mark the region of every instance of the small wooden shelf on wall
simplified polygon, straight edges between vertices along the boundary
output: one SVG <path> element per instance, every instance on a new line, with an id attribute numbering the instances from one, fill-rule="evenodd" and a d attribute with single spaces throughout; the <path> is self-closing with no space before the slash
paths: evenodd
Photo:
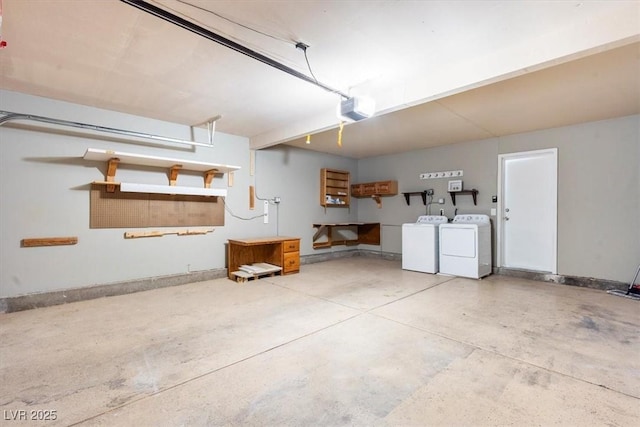
<path id="1" fill-rule="evenodd" d="M 465 190 L 454 192 L 449 192 L 450 195 L 454 206 L 456 205 L 456 195 L 472 195 L 474 205 L 478 204 L 477 203 L 477 198 L 478 190 L 474 189 L 470 190 Z"/>
<path id="2" fill-rule="evenodd" d="M 107 185 L 107 192 L 115 192 L 115 187 L 119 186 L 121 192 L 131 192 L 161 194 L 199 195 L 210 196 L 226 196 L 226 190 L 214 189 L 210 186 L 215 175 L 233 172 L 241 168 L 236 166 L 155 156 L 89 148 L 85 151 L 84 159 L 94 161 L 107 161 L 107 171 L 104 181 L 96 181 L 95 184 Z M 119 183 L 115 181 L 115 175 L 119 164 L 129 164 L 162 168 L 167 168 L 169 185 L 158 185 L 127 183 Z M 176 185 L 180 170 L 203 172 L 204 187 L 182 187 Z"/>
<path id="3" fill-rule="evenodd" d="M 325 168 L 321 169 L 320 182 L 320 205 L 326 208 L 329 207 L 350 207 L 350 172 Z"/>
<path id="4" fill-rule="evenodd" d="M 398 194 L 398 186 L 397 181 L 387 180 L 389 181 L 382 181 L 358 184 L 351 185 L 351 196 L 358 198 L 372 198 L 377 204 L 378 208 L 382 207 L 381 196 L 393 196 Z"/>

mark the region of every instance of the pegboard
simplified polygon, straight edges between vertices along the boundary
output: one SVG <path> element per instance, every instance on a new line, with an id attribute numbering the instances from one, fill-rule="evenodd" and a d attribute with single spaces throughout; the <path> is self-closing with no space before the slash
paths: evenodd
<path id="1" fill-rule="evenodd" d="M 152 227 L 197 226 L 224 226 L 224 206 L 219 197 L 205 196 L 179 195 L 120 192 L 117 185 L 114 192 L 107 192 L 106 185 L 92 184 L 90 195 L 90 228 L 129 228 Z"/>

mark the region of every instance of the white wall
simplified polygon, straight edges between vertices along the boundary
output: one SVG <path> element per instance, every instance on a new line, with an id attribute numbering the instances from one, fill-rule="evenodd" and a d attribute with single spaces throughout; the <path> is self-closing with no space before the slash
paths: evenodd
<path id="1" fill-rule="evenodd" d="M 464 188 L 475 188 L 479 190 L 477 207 L 473 205 L 471 196 L 458 197 L 456 206 L 459 213 L 489 213 L 494 206 L 490 197 L 497 194 L 497 154 L 557 147 L 559 152 L 558 227 L 558 274 L 629 282 L 640 261 L 640 116 L 630 116 L 621 118 L 440 147 L 361 160 L 358 166 L 358 182 L 392 179 L 398 179 L 400 192 L 435 189 L 435 198 L 444 197 L 446 205 L 433 205 L 431 213 L 437 214 L 442 206 L 447 216 L 453 217 L 454 209 L 446 187 L 448 179 L 419 180 L 419 173 L 463 169 Z M 378 210 L 371 200 L 362 200 L 358 202 L 360 220 L 383 222 L 393 245 L 382 242 L 383 250 L 400 251 L 396 242 L 400 239 L 400 223 L 414 221 L 417 216 L 426 212 L 419 197 L 411 198 L 411 206 L 406 206 L 403 196 L 383 198 L 383 208 Z"/>
<path id="2" fill-rule="evenodd" d="M 320 254 L 351 249 L 344 246 L 336 246 L 326 249 L 312 249 L 312 238 L 316 231 L 311 225 L 315 223 L 353 222 L 358 220 L 357 202 L 349 208 L 343 207 L 323 208 L 320 204 L 320 169 L 325 168 L 349 171 L 353 178 L 357 173 L 357 160 L 311 151 L 283 145 L 261 150 L 256 152 L 256 183 L 258 195 L 263 198 L 281 197 L 282 201 L 278 208 L 279 216 L 279 234 L 301 237 L 301 255 Z"/>
<path id="3" fill-rule="evenodd" d="M 0 296 L 11 296 L 173 274 L 224 267 L 225 251 L 224 243 L 236 224 L 227 214 L 226 222 L 230 227 L 220 227 L 212 234 L 204 236 L 168 236 L 150 239 L 123 239 L 124 229 L 89 229 L 89 183 L 95 180 L 104 180 L 105 164 L 84 161 L 82 157 L 86 149 L 90 147 L 238 165 L 243 168 L 236 175 L 235 187 L 229 188 L 229 204 L 240 214 L 247 212 L 237 201 L 247 187 L 248 139 L 226 135 L 216 134 L 215 148 L 198 148 L 194 150 L 185 145 L 172 148 L 123 143 L 98 134 L 94 137 L 80 136 L 79 130 L 58 127 L 53 134 L 49 129 L 25 130 L 5 125 L 0 130 L 0 199 L 1 207 L 0 228 L 2 232 L 1 251 Z M 191 136 L 188 127 L 3 91 L 0 96 L 2 109 L 187 139 Z M 116 174 L 117 180 L 162 184 L 167 184 L 166 170 L 137 168 L 121 165 Z M 20 242 L 24 237 L 78 236 L 78 244 L 71 246 L 20 248 Z M 203 177 L 181 174 L 178 180 L 179 185 L 203 186 Z M 226 178 L 215 178 L 213 186 L 226 188 Z M 258 222 L 250 226 L 255 233 L 263 232 Z M 206 141 L 206 135 L 199 134 L 198 141 Z"/>
<path id="4" fill-rule="evenodd" d="M 551 147 L 558 147 L 558 266 L 560 274 L 615 280 L 630 282 L 640 262 L 640 115 L 547 130 L 502 138 L 498 140 L 500 153 L 505 153 Z"/>
<path id="5" fill-rule="evenodd" d="M 346 249 L 342 247 L 322 250 L 312 250 L 313 222 L 355 221 L 358 209 L 322 209 L 319 204 L 319 171 L 323 166 L 357 172 L 356 160 L 285 147 L 256 152 L 255 176 L 250 176 L 250 154 L 248 138 L 216 133 L 213 148 L 183 146 L 174 144 L 170 147 L 143 140 L 132 143 L 130 138 L 97 133 L 89 137 L 86 131 L 27 122 L 16 122 L 0 127 L 0 228 L 2 235 L 0 243 L 0 298 L 197 271 L 226 268 L 226 241 L 230 238 L 255 237 L 280 234 L 302 237 L 301 251 L 302 255 Z M 236 217 L 252 218 L 262 213 L 262 204 L 257 200 L 255 210 L 249 210 L 249 185 L 255 185 L 261 198 L 282 197 L 280 206 L 270 205 L 271 221 L 265 225 L 261 217 L 243 221 L 225 212 L 225 226 L 216 228 L 213 234 L 190 236 L 167 235 L 160 238 L 123 239 L 124 232 L 133 229 L 89 229 L 89 182 L 103 180 L 106 166 L 101 162 L 87 162 L 81 158 L 90 147 L 184 159 L 193 159 L 241 166 L 234 174 L 234 185 L 228 188 L 227 206 Z M 184 139 L 190 139 L 190 127 L 11 92 L 0 91 L 0 109 Z M 120 165 L 116 175 L 117 180 L 156 184 L 167 184 L 166 170 Z M 20 248 L 20 241 L 26 237 L 78 236 L 78 244 L 71 246 Z M 203 186 L 202 175 L 181 173 L 178 180 L 179 185 Z M 206 129 L 196 129 L 196 141 L 207 142 Z M 227 175 L 222 179 L 215 177 L 213 187 L 227 188 Z"/>
<path id="6" fill-rule="evenodd" d="M 312 249 L 313 223 L 359 221 L 382 222 L 382 246 L 370 248 L 395 253 L 401 252 L 400 226 L 427 211 L 418 196 L 412 198 L 409 207 L 401 195 L 383 198 L 382 210 L 370 199 L 353 199 L 351 208 L 322 208 L 319 204 L 319 169 L 326 167 L 351 171 L 353 183 L 392 179 L 398 180 L 400 193 L 434 188 L 436 198 L 445 198 L 446 205 L 433 205 L 432 214 L 442 207 L 450 218 L 455 213 L 444 180 L 420 181 L 418 173 L 463 168 L 465 187 L 479 189 L 478 206 L 473 205 L 470 197 L 459 198 L 458 213 L 489 213 L 497 185 L 497 156 L 501 153 L 559 147 L 559 273 L 627 282 L 640 261 L 640 116 L 629 117 L 360 160 L 280 146 L 256 152 L 255 176 L 249 176 L 250 155 L 248 139 L 217 132 L 213 148 L 160 147 L 141 142 L 134 144 L 102 135 L 89 136 L 67 128 L 45 129 L 40 125 L 0 126 L 0 298 L 153 277 L 224 268 L 227 239 L 281 234 L 301 237 L 302 256 L 351 249 L 343 246 L 317 250 Z M 260 202 L 249 211 L 248 186 L 255 185 L 260 198 L 282 197 L 280 206 L 270 205 L 271 221 L 265 225 L 261 218 L 244 221 L 225 213 L 225 226 L 208 235 L 124 240 L 123 233 L 131 229 L 89 229 L 89 182 L 104 179 L 104 164 L 82 160 L 85 150 L 92 147 L 230 164 L 241 166 L 225 201 L 236 216 L 252 217 L 262 213 Z M 190 139 L 190 127 L 4 91 L 0 93 L 0 109 L 53 117 L 180 138 Z M 121 165 L 116 176 L 121 180 L 150 183 L 166 183 L 166 171 Z M 23 237 L 79 236 L 75 246 L 20 248 Z M 200 186 L 203 178 L 182 173 L 178 184 Z M 226 178 L 214 180 L 214 187 L 227 187 Z M 206 141 L 206 131 L 198 130 L 196 140 Z"/>

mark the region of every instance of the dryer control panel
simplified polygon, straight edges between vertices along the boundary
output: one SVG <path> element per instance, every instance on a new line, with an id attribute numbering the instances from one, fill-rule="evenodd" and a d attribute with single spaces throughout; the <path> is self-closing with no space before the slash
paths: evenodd
<path id="1" fill-rule="evenodd" d="M 478 214 L 461 214 L 455 216 L 453 220 L 454 223 L 482 224 L 490 224 L 490 219 L 488 215 Z"/>

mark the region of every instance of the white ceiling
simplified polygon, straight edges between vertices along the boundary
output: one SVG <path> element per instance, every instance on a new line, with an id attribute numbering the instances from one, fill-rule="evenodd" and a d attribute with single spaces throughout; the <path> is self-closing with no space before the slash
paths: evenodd
<path id="1" fill-rule="evenodd" d="M 116 0 L 3 0 L 1 35 L 9 45 L 0 52 L 0 88 L 190 125 L 197 125 L 218 114 L 217 131 L 250 137 L 253 149 L 283 143 L 359 158 L 589 121 L 640 113 L 640 1 L 455 1 L 223 1 L 219 0 L 149 1 L 305 74 L 309 74 L 302 50 L 294 48 L 297 40 L 309 44 L 308 55 L 313 72 L 320 82 L 347 93 L 374 97 L 379 113 L 376 117 L 344 127 L 343 146 L 338 148 L 336 108 L 340 97 Z M 304 135 L 313 133 L 311 146 L 304 143 Z"/>

